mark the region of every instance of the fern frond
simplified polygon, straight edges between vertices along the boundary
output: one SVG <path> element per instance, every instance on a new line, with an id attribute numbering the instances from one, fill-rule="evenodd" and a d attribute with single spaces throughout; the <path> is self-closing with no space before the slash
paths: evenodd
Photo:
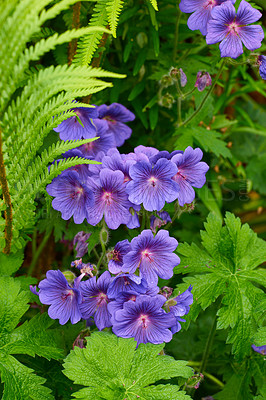
<path id="1" fill-rule="evenodd" d="M 150 0 L 151 3 L 155 10 L 158 11 L 158 7 L 157 0 Z"/>
<path id="2" fill-rule="evenodd" d="M 122 1 L 124 0 L 109 0 L 106 5 L 107 15 L 110 28 L 114 37 L 116 37 L 116 31 L 118 23 L 119 16 L 122 10 L 124 2 Z"/>
<path id="3" fill-rule="evenodd" d="M 102 38 L 102 34 L 98 32 L 95 32 L 81 38 L 78 42 L 77 52 L 74 58 L 73 63 L 77 65 L 89 65 L 96 50 Z M 93 13 L 89 23 L 89 27 L 100 26 L 106 26 L 108 22 L 106 7 L 106 0 L 98 0 L 93 10 Z"/>
<path id="4" fill-rule="evenodd" d="M 42 192 L 47 185 L 57 176 L 62 172 L 68 168 L 78 165 L 83 164 L 91 164 L 98 163 L 91 160 L 75 157 L 61 160 L 58 164 L 51 165 L 50 169 L 46 168 L 41 175 L 36 174 L 32 170 L 32 183 L 26 187 L 22 187 L 20 183 L 18 185 L 18 192 L 21 193 L 16 202 L 13 203 L 13 225 L 15 232 L 22 228 L 26 229 L 32 225 L 34 216 L 35 209 L 34 200 L 38 192 Z M 21 196 L 23 191 L 25 194 Z"/>
<path id="5" fill-rule="evenodd" d="M 84 144 L 89 143 L 93 141 L 98 139 L 96 136 L 95 138 L 82 140 L 72 141 L 68 141 L 64 142 L 62 141 L 55 143 L 48 148 L 43 151 L 41 156 L 36 157 L 33 163 L 29 165 L 25 174 L 19 174 L 17 180 L 19 183 L 16 188 L 12 188 L 11 194 L 14 202 L 19 201 L 20 197 L 23 197 L 28 188 L 32 183 L 37 182 L 39 177 L 47 167 L 47 165 L 55 160 L 61 155 L 67 151 L 75 148 Z M 35 186 L 35 196 L 38 191 L 43 191 L 46 185 L 45 183 L 43 186 Z M 76 157 L 75 160 L 80 161 L 81 165 L 85 159 Z M 99 164 L 98 162 L 89 160 L 88 164 Z M 78 165 L 78 163 L 74 165 Z"/>

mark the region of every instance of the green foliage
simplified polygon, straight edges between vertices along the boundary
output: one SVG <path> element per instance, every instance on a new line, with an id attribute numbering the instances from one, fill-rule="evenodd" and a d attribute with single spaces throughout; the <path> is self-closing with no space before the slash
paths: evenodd
<path id="1" fill-rule="evenodd" d="M 163 349 L 164 345 L 140 344 L 136 351 L 136 342 L 132 339 L 123 339 L 107 333 L 98 332 L 87 338 L 87 346 L 84 350 L 76 347 L 70 353 L 65 361 L 65 375 L 76 383 L 87 387 L 80 390 L 73 395 L 77 398 L 84 399 L 92 398 L 96 400 L 110 399 L 115 400 L 121 400 L 126 398 L 132 400 L 137 398 L 151 400 L 169 399 L 170 400 L 180 400 L 191 399 L 177 385 L 165 384 L 155 384 L 161 380 L 167 380 L 173 377 L 182 377 L 187 378 L 192 375 L 192 370 L 186 366 L 186 361 L 176 361 L 171 357 L 158 354 Z"/>
<path id="2" fill-rule="evenodd" d="M 116 31 L 118 23 L 119 15 L 121 13 L 123 6 L 123 0 L 108 0 L 106 4 L 106 8 L 108 21 L 110 28 L 114 37 L 116 37 Z"/>
<path id="3" fill-rule="evenodd" d="M 221 219 L 214 215 L 210 214 L 205 225 L 206 230 L 201 232 L 203 249 L 194 244 L 181 244 L 178 248 L 182 262 L 176 271 L 184 273 L 192 273 L 193 275 L 184 278 L 185 283 L 193 285 L 193 293 L 196 300 L 193 305 L 189 314 L 191 319 L 195 319 L 198 315 L 201 308 L 204 310 L 221 296 L 221 304 L 217 313 L 217 329 L 228 329 L 227 343 L 232 344 L 232 351 L 239 360 L 251 351 L 252 338 L 261 323 L 262 311 L 255 313 L 256 306 L 264 299 L 264 294 L 260 286 L 264 284 L 266 276 L 265 270 L 256 268 L 266 260 L 266 243 L 251 230 L 247 224 L 241 226 L 240 219 L 228 212 L 225 219 L 225 223 L 223 227 Z"/>
<path id="4" fill-rule="evenodd" d="M 3 400 L 22 400 L 29 399 L 40 400 L 53 399 L 49 389 L 42 385 L 46 380 L 34 374 L 33 370 L 20 363 L 12 354 L 27 354 L 33 357 L 37 355 L 47 358 L 61 359 L 63 355 L 62 351 L 57 346 L 56 336 L 52 329 L 48 329 L 54 322 L 45 314 L 37 315 L 29 321 L 24 322 L 21 326 L 17 326 L 21 318 L 28 308 L 29 296 L 27 292 L 21 290 L 19 280 L 8 277 L 0 277 L 0 363 L 1 379 L 4 384 Z"/>
<path id="5" fill-rule="evenodd" d="M 102 38 L 102 33 L 97 31 L 81 38 L 78 42 L 78 46 L 76 55 L 74 59 L 74 64 L 81 65 L 86 65 L 90 64 L 93 56 Z M 97 0 L 91 17 L 89 23 L 89 27 L 102 26 L 106 26 L 108 22 L 108 19 L 106 7 L 106 0 Z"/>
<path id="6" fill-rule="evenodd" d="M 76 2 L 76 0 L 61 0 L 55 4 L 50 0 L 35 1 L 23 0 L 10 2 L 8 8 L 4 2 L 0 7 L 0 14 L 4 14 L 5 18 L 1 20 L 0 40 L 2 44 L 0 52 L 0 72 L 1 76 L 0 93 L 0 114 L 1 120 L 0 131 L 2 138 L 6 174 L 13 211 L 8 223 L 11 225 L 13 241 L 11 251 L 24 247 L 25 241 L 20 235 L 20 231 L 32 227 L 35 209 L 34 199 L 38 193 L 43 191 L 46 185 L 65 169 L 78 164 L 90 163 L 88 160 L 76 158 L 65 160 L 47 170 L 47 165 L 64 152 L 78 146 L 81 142 L 68 142 L 54 145 L 37 156 L 45 138 L 51 130 L 63 121 L 76 114 L 71 110 L 72 102 L 75 98 L 90 95 L 112 85 L 111 83 L 102 81 L 103 77 L 113 78 L 122 76 L 97 69 L 75 66 L 62 66 L 42 68 L 38 71 L 28 71 L 29 63 L 37 60 L 56 46 L 84 35 L 107 32 L 106 28 L 100 28 L 96 26 L 67 31 L 60 35 L 56 33 L 45 39 L 36 40 L 43 24 Z M 5 228 L 4 223 L 8 224 L 7 216 L 5 222 L 1 216 L 0 231 L 0 251 L 6 246 L 10 247 L 11 235 L 7 234 L 7 242 L 5 242 L 3 232 Z M 87 106 L 82 103 L 76 102 L 76 106 Z M 31 42 L 34 36 L 35 41 Z"/>

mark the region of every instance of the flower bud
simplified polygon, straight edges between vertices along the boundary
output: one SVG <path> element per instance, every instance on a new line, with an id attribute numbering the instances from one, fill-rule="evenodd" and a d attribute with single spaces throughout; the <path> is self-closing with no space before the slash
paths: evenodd
<path id="1" fill-rule="evenodd" d="M 67 270 L 63 272 L 63 274 L 70 285 L 72 285 L 76 277 L 76 275 L 71 271 L 69 270 Z"/>
<path id="2" fill-rule="evenodd" d="M 162 77 L 159 83 L 161 83 L 159 84 L 165 88 L 169 87 L 169 86 L 173 85 L 173 81 L 171 77 L 169 75 L 166 75 L 162 76 Z"/>
<path id="3" fill-rule="evenodd" d="M 173 96 L 171 94 L 167 93 L 160 99 L 159 104 L 170 109 L 175 101 Z"/>
<path id="4" fill-rule="evenodd" d="M 196 78 L 195 88 L 196 86 L 201 93 L 206 87 L 207 86 L 211 86 L 212 82 L 211 76 L 210 76 L 208 72 L 199 71 L 197 74 L 197 80 Z"/>
<path id="5" fill-rule="evenodd" d="M 103 227 L 100 232 L 100 239 L 101 243 L 105 244 L 104 245 L 108 243 L 109 237 L 109 233 L 106 227 Z"/>
<path id="6" fill-rule="evenodd" d="M 185 87 L 187 83 L 187 77 L 182 68 L 177 69 L 179 68 L 172 67 L 169 72 L 170 77 L 174 80 L 180 80 L 181 87 Z"/>

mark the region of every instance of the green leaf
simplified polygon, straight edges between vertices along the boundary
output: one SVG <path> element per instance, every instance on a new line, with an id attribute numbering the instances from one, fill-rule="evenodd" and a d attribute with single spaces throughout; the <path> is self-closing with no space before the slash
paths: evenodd
<path id="1" fill-rule="evenodd" d="M 0 253 L 0 275 L 3 276 L 9 276 L 16 272 L 20 267 L 22 264 L 24 259 L 24 255 L 22 251 L 19 251 L 14 254 L 7 255 L 3 253 Z"/>
<path id="2" fill-rule="evenodd" d="M 232 343 L 232 351 L 240 360 L 251 351 L 252 338 L 259 327 L 258 325 L 263 315 L 263 309 L 259 310 L 257 306 L 264 299 L 264 293 L 258 286 L 262 286 L 266 282 L 265 271 L 256 268 L 266 260 L 266 243 L 251 230 L 247 224 L 241 225 L 241 220 L 227 211 L 224 226 L 222 224 L 222 220 L 212 213 L 208 217 L 205 227 L 205 231 L 201 231 L 202 245 L 204 249 L 194 245 L 182 244 L 178 246 L 178 251 L 181 255 L 181 262 L 175 271 L 185 273 L 191 273 L 195 275 L 184 278 L 185 286 L 193 285 L 194 303 L 189 314 L 189 319 L 195 319 L 199 313 L 201 309 L 206 309 L 221 295 L 221 302 L 217 315 L 217 329 L 228 329 L 227 343 Z"/>
<path id="3" fill-rule="evenodd" d="M 64 363 L 65 375 L 76 383 L 89 387 L 80 390 L 73 395 L 77 398 L 110 399 L 116 400 L 131 399 L 138 397 L 141 399 L 168 399 L 175 400 L 190 399 L 184 392 L 179 391 L 179 387 L 168 384 L 155 386 L 153 384 L 162 379 L 169 379 L 173 377 L 180 377 L 189 378 L 194 372 L 187 366 L 185 361 L 176 361 L 172 357 L 159 355 L 159 352 L 163 349 L 164 345 L 141 344 L 136 350 L 136 342 L 132 339 L 123 339 L 111 334 L 98 332 L 87 338 L 87 346 L 84 350 L 76 347 L 70 353 Z"/>
<path id="4" fill-rule="evenodd" d="M 4 358 L 0 358 L 0 363 L 1 379 L 3 383 L 5 383 L 3 395 L 2 400 L 24 400 L 28 399 L 37 400 L 52 400 L 55 398 L 51 394 L 51 390 L 41 385 L 45 382 L 45 379 L 38 376 L 33 373 L 33 370 L 26 367 L 15 359 L 15 358 L 10 355 Z"/>
<path id="5" fill-rule="evenodd" d="M 158 11 L 158 7 L 157 0 L 150 0 L 151 3 L 155 10 Z"/>
<path id="6" fill-rule="evenodd" d="M 113 36 L 116 37 L 116 30 L 118 23 L 119 16 L 122 10 L 123 6 L 124 5 L 123 0 L 108 0 L 106 4 L 106 8 L 108 20 Z"/>
<path id="7" fill-rule="evenodd" d="M 20 280 L 9 277 L 0 277 L 0 364 L 1 380 L 4 384 L 3 400 L 22 400 L 31 399 L 35 400 L 53 399 L 48 388 L 41 386 L 46 380 L 32 373 L 33 371 L 17 361 L 11 354 L 27 354 L 31 356 L 39 355 L 48 359 L 53 358 L 58 359 L 63 357 L 62 350 L 56 346 L 59 339 L 56 332 L 48 329 L 54 322 L 49 318 L 47 314 L 37 315 L 29 321 L 24 322 L 21 326 L 17 326 L 21 318 L 28 308 L 29 294 L 25 291 L 21 291 Z"/>

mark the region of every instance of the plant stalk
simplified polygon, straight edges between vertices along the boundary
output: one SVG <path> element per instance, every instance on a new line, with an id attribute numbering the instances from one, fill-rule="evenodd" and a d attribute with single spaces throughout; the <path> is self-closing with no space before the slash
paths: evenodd
<path id="1" fill-rule="evenodd" d="M 28 270 L 28 275 L 30 276 L 32 275 L 38 260 L 47 242 L 51 235 L 52 231 L 53 230 L 48 230 L 50 231 L 47 231 L 37 250 L 36 250 L 31 263 Z"/>
<path id="2" fill-rule="evenodd" d="M 222 62 L 218 72 L 210 88 L 206 94 L 198 108 L 182 123 L 177 127 L 179 127 L 187 125 L 202 109 L 207 101 L 209 97 L 212 93 L 217 82 L 223 69 L 225 64 L 225 60 L 222 60 Z"/>

